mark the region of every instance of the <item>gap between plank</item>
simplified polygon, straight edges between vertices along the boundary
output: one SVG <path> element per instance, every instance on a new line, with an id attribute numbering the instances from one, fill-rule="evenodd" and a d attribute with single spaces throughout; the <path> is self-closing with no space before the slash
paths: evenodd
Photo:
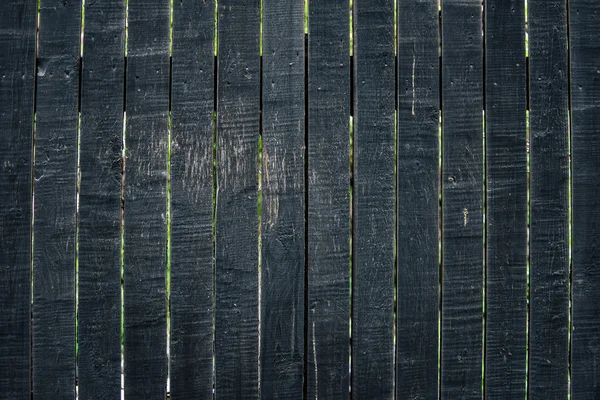
<path id="1" fill-rule="evenodd" d="M 171 167 L 172 133 L 172 94 L 173 72 L 173 0 L 170 0 L 169 7 L 169 86 L 168 109 L 167 136 L 167 193 L 166 216 L 167 229 L 166 242 L 166 316 L 166 359 L 167 363 L 166 396 L 168 400 L 171 395 L 170 391 L 171 377 L 171 296 L 171 227 L 172 223 L 171 206 Z"/>
<path id="2" fill-rule="evenodd" d="M 259 100 L 259 133 L 258 142 L 257 165 L 257 237 L 257 248 L 258 262 L 257 268 L 258 272 L 257 276 L 258 300 L 258 335 L 257 339 L 258 351 L 257 376 L 258 378 L 257 387 L 258 392 L 256 397 L 260 400 L 261 396 L 261 335 L 262 331 L 261 327 L 262 319 L 262 223 L 263 201 L 262 189 L 263 181 L 263 175 L 262 171 L 263 165 L 263 1 L 260 0 L 259 11 L 259 27 Z"/>
<path id="3" fill-rule="evenodd" d="M 482 176 L 483 181 L 482 206 L 482 236 L 483 240 L 482 247 L 483 254 L 482 283 L 482 338 L 481 387 L 483 399 L 485 397 L 485 371 L 486 349 L 486 338 L 487 328 L 486 324 L 487 316 L 487 268 L 488 264 L 487 259 L 487 234 L 488 230 L 487 209 L 488 204 L 487 199 L 488 186 L 487 177 L 487 153 L 486 122 L 485 110 L 487 106 L 486 93 L 486 69 L 487 65 L 486 52 L 486 15 L 485 0 L 482 0 L 481 6 L 482 10 L 481 28 L 483 49 L 482 52 L 482 71 L 483 75 L 482 79 L 483 83 L 482 88 L 483 91 L 482 96 L 483 103 L 482 112 L 482 167 L 483 171 Z M 465 209 L 465 226 L 468 213 Z"/>
<path id="4" fill-rule="evenodd" d="M 39 61 L 40 20 L 40 0 L 36 0 L 36 28 L 35 45 L 34 78 L 33 111 L 32 138 L 31 169 L 30 184 L 31 195 L 30 226 L 30 297 L 29 346 L 29 369 L 30 373 L 29 380 L 29 399 L 33 400 L 33 327 L 34 275 L 33 267 L 34 263 L 34 249 L 35 197 L 34 183 L 35 177 L 35 149 L 37 114 L 37 81 Z"/>
<path id="5" fill-rule="evenodd" d="M 308 154 L 308 137 L 309 133 L 308 128 L 308 99 L 309 95 L 308 90 L 308 76 L 309 72 L 308 65 L 308 0 L 304 0 L 304 28 L 305 32 L 304 39 L 304 135 L 304 228 L 304 324 L 303 337 L 304 341 L 303 346 L 303 399 L 308 400 L 308 329 L 308 230 L 308 218 L 309 190 L 308 167 L 309 163 Z"/>
<path id="6" fill-rule="evenodd" d="M 572 142 L 572 121 L 571 117 L 572 103 L 571 78 L 571 55 L 570 14 L 570 0 L 566 0 L 567 36 L 567 79 L 568 101 L 568 121 L 567 125 L 568 129 L 568 134 L 567 138 L 568 142 L 568 253 L 569 297 L 568 328 L 568 398 L 571 399 L 572 391 L 571 381 L 572 367 L 572 342 L 573 320 L 573 282 L 574 274 L 573 268 L 572 247 L 573 231 L 572 227 L 573 215 L 573 195 L 572 197 L 573 185 Z"/>
<path id="7" fill-rule="evenodd" d="M 122 146 L 121 181 L 121 246 L 120 257 L 121 275 L 120 279 L 121 311 L 120 343 L 121 367 L 121 400 L 124 400 L 124 376 L 125 372 L 124 365 L 124 343 L 125 333 L 124 326 L 125 322 L 124 315 L 124 278 L 125 264 L 124 260 L 125 252 L 125 215 L 124 211 L 125 207 L 125 193 L 126 149 L 126 135 L 127 117 L 126 113 L 127 107 L 127 65 L 128 43 L 128 0 L 126 0 L 125 21 L 124 65 L 123 76 L 123 123 Z"/>
<path id="8" fill-rule="evenodd" d="M 81 150 L 80 146 L 81 142 L 82 89 L 83 69 L 84 36 L 85 18 L 85 0 L 82 0 L 80 14 L 80 43 L 79 66 L 78 97 L 77 145 L 76 180 L 76 199 L 75 222 L 75 244 L 74 248 L 75 258 L 75 383 L 75 395 L 77 400 L 79 397 L 78 367 L 79 359 L 79 336 L 78 338 L 79 328 L 78 322 L 79 316 L 79 207 L 81 180 L 81 168 L 80 164 L 81 158 Z"/>
<path id="9" fill-rule="evenodd" d="M 439 111 L 438 124 L 438 220 L 438 349 L 437 353 L 438 361 L 437 379 L 438 385 L 438 399 L 441 399 L 441 363 L 442 333 L 442 321 L 443 277 L 443 180 L 443 126 L 442 111 L 443 81 L 442 37 L 442 17 L 441 0 L 438 0 L 438 69 L 439 80 L 438 84 L 439 90 L 439 102 L 438 107 Z"/>
<path id="10" fill-rule="evenodd" d="M 531 223 L 531 175 L 530 162 L 531 164 L 530 147 L 531 138 L 530 135 L 530 68 L 529 51 L 528 28 L 528 0 L 525 0 L 524 8 L 525 10 L 525 45 L 526 67 L 526 159 L 527 183 L 527 235 L 527 248 L 526 252 L 527 256 L 526 265 L 526 345 L 525 378 L 525 400 L 529 398 L 529 358 L 530 324 L 530 277 L 531 255 L 530 231 Z"/>
<path id="11" fill-rule="evenodd" d="M 214 56 L 213 67 L 213 116 L 212 169 L 213 188 L 212 195 L 212 286 L 211 290 L 212 302 L 212 393 L 212 400 L 216 399 L 216 363 L 215 352 L 216 330 L 216 217 L 217 195 L 218 186 L 217 185 L 217 168 L 216 164 L 217 154 L 217 119 L 218 81 L 218 60 L 217 56 L 218 50 L 218 0 L 215 0 L 214 12 L 213 45 L 213 52 Z"/>

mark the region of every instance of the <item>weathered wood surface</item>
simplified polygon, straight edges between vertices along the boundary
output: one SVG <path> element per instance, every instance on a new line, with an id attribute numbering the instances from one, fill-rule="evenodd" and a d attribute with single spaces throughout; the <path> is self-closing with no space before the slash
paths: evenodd
<path id="1" fill-rule="evenodd" d="M 168 150 L 169 76 L 169 4 L 161 0 L 129 0 L 128 5 L 128 46 L 126 78 L 126 113 L 124 221 L 124 396 L 129 399 L 165 399 L 167 380 L 167 295 L 166 291 L 167 243 L 167 172 Z"/>
<path id="2" fill-rule="evenodd" d="M 212 223 L 213 203 L 214 67 L 214 1 L 181 1 L 173 3 L 173 23 L 171 103 L 172 123 L 170 160 L 171 164 L 170 311 L 171 324 L 170 353 L 171 398 L 175 400 L 198 398 L 207 399 L 212 396 L 213 382 L 212 348 L 213 336 L 213 231 Z"/>
<path id="3" fill-rule="evenodd" d="M 352 395 L 354 399 L 373 398 L 392 399 L 394 391 L 394 281 L 395 179 L 394 171 L 395 117 L 394 2 L 390 0 L 358 0 L 353 2 L 354 21 L 354 95 L 353 170 L 353 180 L 352 335 Z"/>
<path id="4" fill-rule="evenodd" d="M 36 6 L 34 2 L 21 0 L 10 0 L 0 4 L 0 50 L 0 135 L 2 142 L 0 149 L 0 303 L 3 313 L 0 322 L 0 377 L 0 399 L 30 399 L 30 366 L 31 243 L 32 171 L 34 100 L 35 86 Z"/>
<path id="5" fill-rule="evenodd" d="M 572 179 L 572 321 L 571 384 L 572 398 L 576 400 L 597 397 L 600 392 L 600 276 L 598 270 L 600 263 L 600 183 L 600 23 L 600 3 L 590 0 L 569 0 L 570 62 Z"/>
<path id="6" fill-rule="evenodd" d="M 305 200 L 305 62 L 304 3 L 297 1 L 263 1 L 262 118 L 262 164 L 261 277 L 260 387 L 261 399 L 303 399 L 304 342 L 305 230 L 304 206 Z"/>
<path id="7" fill-rule="evenodd" d="M 599 184 L 600 30 L 597 1 L 587 0 L 383 0 L 282 1 L 46 0 L 7 0 L 0 5 L 0 185 L 0 306 L 4 310 L 0 333 L 0 398 L 72 399 L 109 398 L 146 399 L 187 398 L 478 398 L 594 398 L 600 396 L 600 308 L 598 302 Z"/>
<path id="8" fill-rule="evenodd" d="M 411 0 L 402 0 L 397 3 L 398 15 L 397 51 L 398 59 L 397 92 L 398 96 L 397 113 L 397 281 L 397 343 L 396 366 L 396 398 L 401 399 L 408 395 L 417 398 L 436 398 L 438 394 L 439 253 L 440 175 L 439 167 L 440 127 L 440 93 L 439 14 L 437 1 L 415 2 Z"/>
<path id="9" fill-rule="evenodd" d="M 442 204 L 442 274 L 441 345 L 441 396 L 452 398 L 482 398 L 482 384 L 483 280 L 484 273 L 483 210 L 484 189 L 483 182 L 483 71 L 482 9 L 480 0 L 460 1 L 443 0 L 441 5 L 442 19 L 442 135 L 443 147 L 442 184 L 443 189 Z"/>
<path id="10" fill-rule="evenodd" d="M 76 200 L 78 145 L 78 103 L 80 64 L 81 1 L 41 0 L 39 14 L 40 22 L 36 90 L 36 116 L 34 176 L 33 281 L 32 332 L 32 392 L 35 399 L 73 399 L 75 395 L 76 327 L 76 279 Z"/>
<path id="11" fill-rule="evenodd" d="M 530 306 L 529 329 L 529 374 L 528 379 L 529 397 L 533 399 L 566 398 L 568 393 L 569 345 L 569 213 L 568 94 L 567 17 L 567 2 L 563 0 L 532 0 L 528 2 L 529 22 L 529 56 L 530 74 L 529 81 L 531 174 L 530 179 Z"/>
<path id="12" fill-rule="evenodd" d="M 85 12 L 84 53 L 81 82 L 80 182 L 78 229 L 78 291 L 79 295 L 78 312 L 78 394 L 81 399 L 108 398 L 120 398 L 121 384 L 121 221 L 123 114 L 125 23 L 126 4 L 124 0 L 88 2 Z"/>
<path id="13" fill-rule="evenodd" d="M 306 377 L 308 398 L 338 398 L 347 397 L 349 392 L 350 310 L 350 158 L 349 153 L 350 126 L 350 93 L 349 0 L 337 0 L 325 3 L 317 0 L 310 0 L 309 4 L 308 75 L 308 171 L 307 179 L 308 191 L 308 261 L 308 318 L 306 351 L 307 355 Z"/>
<path id="14" fill-rule="evenodd" d="M 487 0 L 485 4 L 485 88 L 486 180 L 487 184 L 486 291 L 485 311 L 486 315 L 485 360 L 485 398 L 524 398 L 526 388 L 527 316 L 527 183 L 526 113 L 527 105 L 525 35 L 525 4 L 523 0 Z"/>
<path id="15" fill-rule="evenodd" d="M 216 241 L 215 269 L 216 273 L 215 348 L 215 394 L 218 399 L 257 399 L 259 394 L 258 385 L 258 295 L 258 160 L 260 93 L 260 58 L 259 49 L 260 27 L 260 4 L 258 0 L 220 0 L 218 4 L 218 64 L 216 170 L 217 187 L 216 204 Z"/>

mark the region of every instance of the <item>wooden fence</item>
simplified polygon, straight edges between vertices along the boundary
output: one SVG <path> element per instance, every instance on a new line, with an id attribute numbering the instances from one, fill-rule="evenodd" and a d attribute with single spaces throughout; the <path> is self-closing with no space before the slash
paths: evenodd
<path id="1" fill-rule="evenodd" d="M 9 399 L 249 399 L 600 399 L 600 4 L 599 0 L 432 0 L 178 0 L 2 0 L 0 11 L 0 399 Z"/>

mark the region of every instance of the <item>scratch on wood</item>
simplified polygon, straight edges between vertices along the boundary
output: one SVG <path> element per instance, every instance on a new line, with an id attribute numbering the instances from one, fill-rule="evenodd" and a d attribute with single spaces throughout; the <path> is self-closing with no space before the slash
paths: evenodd
<path id="1" fill-rule="evenodd" d="M 468 210 L 469 209 L 465 208 L 463 210 L 463 220 L 464 226 L 466 226 L 468 221 Z"/>
<path id="2" fill-rule="evenodd" d="M 316 341 L 316 333 L 315 335 L 316 329 L 315 322 L 314 320 L 312 324 L 313 352 L 314 367 L 315 379 L 315 400 L 318 400 L 318 368 L 317 362 Z"/>
<path id="3" fill-rule="evenodd" d="M 416 115 L 415 114 L 415 74 L 416 60 L 416 56 L 413 55 L 412 74 L 412 116 Z"/>

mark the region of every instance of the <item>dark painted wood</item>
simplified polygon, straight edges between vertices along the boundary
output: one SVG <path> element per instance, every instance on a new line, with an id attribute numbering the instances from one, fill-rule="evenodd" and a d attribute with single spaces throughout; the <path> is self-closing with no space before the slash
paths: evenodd
<path id="1" fill-rule="evenodd" d="M 395 160 L 395 103 L 394 0 L 358 0 L 353 2 L 354 44 L 354 102 L 353 225 L 353 242 L 352 372 L 352 399 L 392 399 L 394 392 L 394 282 L 395 182 L 394 166 Z"/>
<path id="2" fill-rule="evenodd" d="M 125 32 L 125 1 L 103 0 L 86 4 L 85 21 L 84 52 L 81 88 L 80 185 L 79 210 L 79 238 L 78 251 L 79 259 L 78 358 L 79 399 L 120 398 L 121 385 L 121 207 L 123 116 L 124 56 Z"/>
<path id="3" fill-rule="evenodd" d="M 529 20 L 530 112 L 531 201 L 530 208 L 530 310 L 529 333 L 529 397 L 533 399 L 566 398 L 568 391 L 569 346 L 568 341 L 569 315 L 569 248 L 568 207 L 569 162 L 568 147 L 568 79 L 567 48 L 567 19 L 566 0 L 529 0 L 528 5 Z"/>
<path id="4" fill-rule="evenodd" d="M 30 399 L 30 349 L 31 259 L 31 188 L 33 129 L 35 56 L 36 36 L 36 4 L 30 1 L 10 0 L 0 4 L 0 25 L 2 29 L 0 36 L 0 111 L 0 135 L 3 139 L 0 149 L 0 271 L 0 303 L 4 312 L 0 326 L 0 378 L 0 399 Z"/>
<path id="5" fill-rule="evenodd" d="M 524 0 L 487 0 L 485 4 L 486 110 L 485 118 L 486 140 L 487 205 L 486 318 L 485 363 L 485 389 L 486 399 L 525 398 L 527 337 L 527 175 L 526 120 L 527 101 Z"/>
<path id="6" fill-rule="evenodd" d="M 42 0 L 40 4 L 40 25 L 37 80 L 37 109 L 35 141 L 34 202 L 33 309 L 32 333 L 33 337 L 32 372 L 33 396 L 37 399 L 73 399 L 75 395 L 76 351 L 75 279 L 76 207 L 78 116 L 78 101 L 80 64 L 81 1 Z"/>
<path id="7" fill-rule="evenodd" d="M 438 333 L 439 299 L 439 122 L 440 96 L 439 42 L 439 22 L 438 3 L 434 0 L 419 2 L 412 0 L 400 0 L 397 6 L 398 12 L 398 125 L 397 162 L 397 351 L 396 399 L 403 399 L 407 397 L 436 399 L 438 395 Z"/>
<path id="8" fill-rule="evenodd" d="M 216 259 L 215 372 L 215 394 L 217 399 L 255 399 L 259 397 L 258 380 L 259 321 L 258 316 L 258 152 L 260 101 L 260 56 L 259 49 L 260 27 L 260 0 L 220 0 L 218 4 L 218 69 L 217 138 Z"/>
<path id="9" fill-rule="evenodd" d="M 327 2 L 311 0 L 309 4 L 308 66 L 308 202 L 307 206 L 308 216 L 308 288 L 307 365 L 306 374 L 308 398 L 348 398 L 349 388 L 350 249 L 350 161 L 349 157 L 350 77 L 349 36 L 349 0 L 334 0 Z"/>
<path id="10" fill-rule="evenodd" d="M 600 257 L 597 250 L 600 246 L 600 138 L 599 134 L 600 118 L 600 3 L 592 0 L 569 0 L 571 65 L 570 71 L 571 85 L 571 131 L 573 186 L 572 198 L 573 206 L 573 251 L 573 313 L 571 390 L 573 399 L 577 400 L 597 397 L 600 393 L 600 304 L 598 294 L 600 290 L 600 276 L 598 272 Z"/>
<path id="11" fill-rule="evenodd" d="M 304 111 L 305 105 L 304 3 L 300 1 L 263 1 L 263 36 L 262 119 L 262 216 L 261 223 L 262 245 L 261 282 L 261 331 L 260 390 L 262 399 L 303 399 L 304 341 L 305 224 L 304 215 L 305 192 L 304 179 L 305 125 Z"/>
<path id="12" fill-rule="evenodd" d="M 165 399 L 167 374 L 167 328 L 166 321 L 167 307 L 166 294 L 167 182 L 169 90 L 169 44 L 170 16 L 169 3 L 163 0 L 128 0 L 128 49 L 126 91 L 126 145 L 124 219 L 124 393 L 126 399 Z"/>
<path id="13" fill-rule="evenodd" d="M 171 181 L 171 272 L 170 289 L 171 333 L 170 387 L 172 399 L 211 398 L 213 386 L 213 314 L 213 245 L 212 232 L 213 172 L 214 48 L 214 1 L 185 1 L 173 2 L 172 104 Z"/>
<path id="14" fill-rule="evenodd" d="M 441 375 L 441 394 L 443 398 L 481 399 L 482 394 L 482 339 L 483 325 L 482 290 L 484 274 L 483 201 L 483 54 L 482 31 L 482 6 L 479 0 L 458 1 L 442 0 L 442 83 L 443 169 L 442 182 L 443 187 L 442 288 Z"/>

